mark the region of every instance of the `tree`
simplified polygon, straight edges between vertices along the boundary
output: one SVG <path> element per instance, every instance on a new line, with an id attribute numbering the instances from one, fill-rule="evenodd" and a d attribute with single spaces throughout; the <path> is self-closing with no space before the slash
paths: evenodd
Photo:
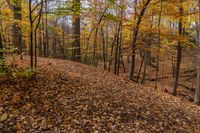
<path id="1" fill-rule="evenodd" d="M 0 59 L 4 58 L 3 57 L 3 50 L 2 52 L 3 48 L 2 35 L 1 31 L 2 32 L 0 29 Z M 2 20 L 0 20 L 0 25 L 2 25 Z M 1 6 L 0 8 L 0 17 L 1 15 Z"/>
<path id="2" fill-rule="evenodd" d="M 157 89 L 158 75 L 159 70 L 159 66 L 160 54 L 159 56 L 160 52 L 161 39 L 160 34 L 161 36 L 161 31 L 160 27 L 162 14 L 163 7 L 162 0 L 160 0 L 160 8 L 159 12 L 158 25 L 158 35 L 157 50 L 157 54 L 156 59 L 157 57 L 156 62 L 156 75 L 155 88 Z"/>
<path id="3" fill-rule="evenodd" d="M 179 18 L 181 18 L 181 14 L 178 10 L 180 5 L 180 0 L 173 1 L 159 0 L 135 0 L 131 1 L 127 0 L 107 0 L 87 1 L 73 0 L 69 1 L 65 0 L 58 0 L 54 1 L 50 0 L 44 0 L 44 7 L 41 8 L 41 0 L 32 0 L 26 1 L 21 0 L 23 7 L 23 19 L 21 22 L 17 21 L 23 30 L 23 37 L 26 45 L 30 44 L 31 68 L 36 67 L 37 63 L 37 56 L 60 58 L 70 59 L 74 61 L 87 63 L 102 67 L 117 74 L 121 73 L 121 68 L 124 67 L 124 73 L 128 74 L 128 75 L 131 80 L 141 81 L 142 84 L 147 80 L 156 82 L 155 85 L 157 87 L 157 81 L 165 77 L 169 77 L 172 75 L 166 75 L 165 70 L 165 65 L 166 57 L 171 55 L 176 49 L 178 60 L 173 61 L 172 67 L 175 73 L 175 67 L 176 69 L 176 75 L 174 83 L 174 91 L 176 91 L 178 84 L 179 73 L 182 50 L 182 46 L 187 45 L 184 41 L 188 33 L 183 36 L 183 31 L 179 32 L 180 23 L 182 23 L 181 31 L 186 27 L 186 32 L 190 30 L 187 25 L 192 25 L 193 20 L 187 20 L 190 16 L 193 7 L 196 8 L 195 3 L 189 8 L 188 4 L 190 0 L 181 2 L 184 9 L 183 23 Z M 2 9 L 2 18 L 3 24 L 1 30 L 1 37 L 4 47 L 6 48 L 10 46 L 10 40 L 12 39 L 11 26 L 13 22 L 10 21 L 13 15 L 11 10 L 16 0 L 1 0 L 4 5 Z M 124 63 L 124 56 L 132 56 L 132 65 Z M 125 72 L 125 66 L 131 67 L 129 73 Z M 30 14 L 27 14 L 28 7 L 31 8 Z M 30 16 L 31 22 L 26 16 Z M 163 63 L 163 67 L 158 66 Z M 182 51 L 185 52 L 184 46 Z M 30 25 L 30 29 L 26 28 Z M 40 24 L 40 17 L 42 21 Z"/>
<path id="4" fill-rule="evenodd" d="M 22 52 L 23 47 L 22 46 L 22 30 L 20 22 L 22 21 L 22 0 L 6 0 L 10 8 L 13 12 L 14 17 L 14 21 L 12 29 L 13 30 L 12 33 L 12 41 L 14 48 L 17 48 L 18 54 L 21 54 Z"/>
<path id="5" fill-rule="evenodd" d="M 30 50 L 29 48 L 30 56 L 30 65 L 32 70 L 34 66 L 36 68 L 37 62 L 37 37 L 36 39 L 37 35 L 36 33 L 38 28 L 38 27 L 40 23 L 40 21 L 42 14 L 43 5 L 44 1 L 42 0 L 41 0 L 39 4 L 38 1 L 35 6 L 33 7 L 35 8 L 32 8 L 33 0 L 29 0 L 29 14 L 30 30 L 30 48 L 29 46 Z M 34 56 L 33 45 L 33 39 L 34 39 L 35 45 L 35 65 L 34 65 L 33 54 Z M 40 7 L 40 9 L 36 16 L 33 17 L 33 14 L 35 10 L 36 10 L 39 5 Z M 36 26 L 34 28 L 34 22 L 37 20 Z M 35 37 L 34 35 L 35 33 Z M 34 36 L 35 38 L 33 38 Z"/>
<path id="6" fill-rule="evenodd" d="M 197 82 L 195 94 L 194 100 L 195 104 L 198 104 L 199 106 L 200 102 L 200 0 L 198 0 L 198 4 L 199 12 L 198 16 L 199 16 L 198 20 L 198 24 L 197 37 L 197 46 L 198 50 L 197 55 Z"/>
<path id="7" fill-rule="evenodd" d="M 75 40 L 74 38 L 73 50 L 72 53 L 73 51 L 72 57 L 74 61 L 81 62 L 81 55 L 80 40 L 80 3 L 81 5 L 80 0 L 73 0 L 74 4 L 73 2 L 74 6 L 73 4 L 74 8 L 73 23 L 74 32 L 74 36 Z"/>
<path id="8" fill-rule="evenodd" d="M 0 60 L 3 56 L 3 50 L 2 52 L 3 48 L 3 45 L 1 31 L 0 33 Z"/>
<path id="9" fill-rule="evenodd" d="M 179 76 L 180 67 L 182 55 L 182 50 L 181 41 L 178 41 L 177 52 L 177 59 L 175 71 L 175 78 L 173 90 L 173 95 L 176 95 L 177 93 L 178 82 Z M 183 26 L 182 21 L 183 13 L 183 9 L 182 5 L 179 7 L 179 9 L 180 17 L 178 25 L 178 30 L 180 31 L 178 31 L 180 36 L 183 35 Z M 180 4 L 182 4 L 182 1 L 183 0 L 180 0 Z"/>
<path id="10" fill-rule="evenodd" d="M 43 36 L 44 38 L 43 37 L 44 41 L 44 45 L 43 43 L 44 47 L 44 57 L 49 57 L 49 32 L 47 26 L 48 28 L 48 1 L 46 1 L 45 4 L 45 17 L 46 17 L 44 21 L 45 21 L 46 28 L 44 28 L 45 32 L 43 33 L 46 35 Z"/>
<path id="11" fill-rule="evenodd" d="M 133 33 L 133 38 L 131 46 L 132 48 L 132 57 L 130 76 L 130 80 L 133 80 L 134 79 L 135 69 L 135 54 L 136 54 L 135 52 L 136 48 L 137 38 L 139 30 L 140 24 L 142 21 L 142 19 L 149 4 L 151 0 L 146 0 L 146 1 L 141 10 L 137 19 L 136 25 L 134 26 Z"/>

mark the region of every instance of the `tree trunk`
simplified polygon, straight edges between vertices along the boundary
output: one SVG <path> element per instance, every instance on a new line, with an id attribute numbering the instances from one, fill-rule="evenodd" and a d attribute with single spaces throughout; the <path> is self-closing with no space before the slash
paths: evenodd
<path id="1" fill-rule="evenodd" d="M 62 39 L 63 51 L 63 59 L 66 59 L 65 54 L 65 33 L 63 29 L 62 35 Z"/>
<path id="2" fill-rule="evenodd" d="M 104 69 L 105 71 L 107 67 L 106 54 L 105 40 L 104 34 L 103 27 L 101 27 L 101 32 L 102 40 L 103 54 L 103 63 Z"/>
<path id="3" fill-rule="evenodd" d="M 94 65 L 96 61 L 96 54 L 97 44 L 97 40 L 98 28 L 96 28 L 94 36 L 94 41 L 93 48 L 93 52 L 92 65 Z"/>
<path id="4" fill-rule="evenodd" d="M 138 25 L 134 25 L 133 36 L 132 47 L 130 48 L 132 48 L 131 63 L 130 79 L 131 80 L 135 79 L 134 78 L 135 72 L 135 67 L 136 55 L 134 54 L 136 54 L 135 50 L 136 46 L 136 40 L 135 36 L 137 36 L 136 33 L 136 26 Z M 136 3 L 134 3 L 135 5 L 134 4 L 135 10 L 134 20 L 136 23 L 137 19 L 137 6 L 138 0 L 133 1 Z M 129 54 L 128 56 L 128 64 L 129 62 Z"/>
<path id="5" fill-rule="evenodd" d="M 32 10 L 31 5 L 32 7 L 32 1 L 30 0 L 29 3 L 29 14 L 30 28 L 30 43 L 29 47 L 30 59 L 30 64 L 32 70 L 33 68 L 33 21 L 32 14 Z"/>
<path id="6" fill-rule="evenodd" d="M 79 62 L 81 62 L 81 57 L 80 42 L 80 0 L 76 0 L 72 1 L 74 2 L 74 10 L 79 13 L 75 13 L 73 17 L 74 17 L 73 20 L 74 18 L 73 22 L 74 30 L 75 41 L 74 39 L 73 54 L 73 60 Z"/>
<path id="7" fill-rule="evenodd" d="M 144 63 L 143 74 L 141 82 L 141 84 L 144 84 L 146 79 L 146 70 L 148 62 L 148 52 L 146 51 L 144 51 Z"/>
<path id="8" fill-rule="evenodd" d="M 2 52 L 3 49 L 2 36 L 0 31 L 0 59 L 4 58 L 3 57 L 3 50 Z"/>
<path id="9" fill-rule="evenodd" d="M 141 10 L 139 15 L 135 26 L 133 32 L 132 48 L 132 58 L 131 67 L 130 76 L 130 80 L 133 80 L 135 72 L 135 54 L 136 46 L 137 38 L 139 30 L 139 27 L 143 17 L 148 5 L 149 5 L 149 4 L 151 0 L 147 0 Z"/>
<path id="10" fill-rule="evenodd" d="M 112 70 L 111 69 L 112 62 L 113 56 L 114 47 L 117 37 L 116 36 L 118 35 L 114 35 L 114 37 L 111 47 L 111 52 L 110 56 L 109 65 L 108 71 Z"/>
<path id="11" fill-rule="evenodd" d="M 42 31 L 43 29 L 42 38 L 43 52 L 43 57 L 47 57 L 47 48 L 45 36 L 45 31 L 44 33 L 45 29 L 44 24 L 44 18 L 42 21 Z"/>
<path id="12" fill-rule="evenodd" d="M 21 54 L 22 52 L 22 30 L 20 24 L 21 26 L 20 22 L 22 21 L 22 5 L 21 0 L 14 0 L 12 4 L 11 5 L 13 9 L 14 18 L 14 22 L 12 27 L 13 27 L 12 35 L 12 39 L 13 47 L 17 49 L 18 54 Z"/>
<path id="13" fill-rule="evenodd" d="M 38 56 L 41 57 L 42 57 L 43 53 L 42 48 L 42 43 L 43 45 L 42 40 L 42 29 L 40 29 L 39 32 L 39 38 L 38 51 Z"/>
<path id="14" fill-rule="evenodd" d="M 3 48 L 3 44 L 2 35 L 2 30 L 0 30 L 0 59 L 4 58 L 3 57 L 3 50 L 2 52 Z M 0 26 L 2 26 L 2 20 L 0 20 Z M 1 15 L 1 7 L 0 9 L 0 17 Z"/>
<path id="15" fill-rule="evenodd" d="M 54 34 L 53 45 L 53 57 L 56 58 L 57 58 L 57 36 L 58 35 Z"/>
<path id="16" fill-rule="evenodd" d="M 150 33 L 149 33 L 147 42 L 145 42 L 145 49 L 144 54 L 145 58 L 144 56 L 145 61 L 144 65 L 143 76 L 141 83 L 144 84 L 146 79 L 146 74 L 147 64 L 148 64 L 150 68 L 151 66 L 151 54 L 149 50 L 151 43 L 151 38 L 152 34 Z M 153 28 L 153 24 L 154 16 L 152 13 L 152 17 L 150 21 L 151 25 L 150 28 L 152 29 Z M 150 70 L 149 74 L 149 76 L 151 72 Z"/>
<path id="17" fill-rule="evenodd" d="M 182 55 L 182 48 L 180 40 L 178 43 L 177 50 L 177 59 L 175 71 L 175 78 L 173 90 L 173 95 L 176 95 L 177 93 L 178 82 L 179 76 L 180 67 Z M 179 35 L 182 35 L 183 34 L 182 19 L 183 18 L 180 18 L 179 23 Z M 181 7 L 179 8 L 180 16 L 183 16 L 183 8 Z"/>
<path id="18" fill-rule="evenodd" d="M 142 68 L 145 56 L 145 53 L 142 57 L 142 61 L 141 61 L 139 69 L 138 74 L 136 78 L 137 83 L 138 82 Z"/>
<path id="19" fill-rule="evenodd" d="M 121 21 L 118 27 L 117 36 L 117 41 L 116 39 L 117 43 L 116 41 L 115 54 L 115 59 L 114 72 L 116 74 L 118 74 L 118 67 L 120 64 L 119 65 L 119 60 L 120 60 L 118 55 L 121 53 L 119 53 L 120 49 L 120 45 L 119 42 L 120 44 L 119 38 L 120 40 L 120 33 L 121 29 L 120 31 L 121 27 Z"/>
<path id="20" fill-rule="evenodd" d="M 34 8 L 32 11 L 32 0 L 30 0 L 29 3 L 29 14 L 30 30 L 30 51 L 29 49 L 30 53 L 30 62 L 31 68 L 32 70 L 34 66 L 36 70 L 37 62 L 37 30 L 41 19 L 43 6 L 43 0 L 41 0 L 41 4 L 42 2 L 40 10 L 38 14 L 39 17 L 36 24 L 35 28 L 34 29 L 33 25 L 36 19 L 36 17 L 33 17 Z M 34 36 L 35 47 L 35 51 L 33 51 L 33 38 Z M 35 66 L 34 64 L 33 57 L 35 54 Z M 36 80 L 36 72 L 34 76 L 35 78 Z"/>
<path id="21" fill-rule="evenodd" d="M 200 13 L 199 15 L 199 19 L 198 22 L 199 20 L 198 24 L 197 35 L 198 43 L 197 41 L 198 45 L 197 60 L 197 82 L 195 94 L 194 100 L 195 104 L 196 104 L 200 105 Z M 198 0 L 198 5 L 200 11 L 200 0 Z"/>
<path id="22" fill-rule="evenodd" d="M 45 22 L 46 27 L 45 30 L 45 34 L 46 32 L 45 37 L 46 39 L 45 44 L 45 48 L 46 46 L 45 51 L 46 51 L 45 54 L 46 52 L 46 57 L 49 57 L 49 53 L 50 55 L 49 50 L 49 38 L 48 25 L 48 13 L 47 15 L 48 9 L 48 1 L 46 1 L 45 4 L 45 10 L 46 12 L 45 17 L 46 15 Z"/>

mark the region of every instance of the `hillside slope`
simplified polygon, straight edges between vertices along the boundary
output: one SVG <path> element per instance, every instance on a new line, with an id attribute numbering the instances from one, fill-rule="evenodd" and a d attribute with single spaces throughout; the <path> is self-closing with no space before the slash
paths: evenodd
<path id="1" fill-rule="evenodd" d="M 39 74 L 38 75 L 37 81 L 31 81 L 23 78 L 19 79 L 12 79 L 8 80 L 0 77 L 0 132 L 47 132 L 51 133 L 68 132 L 113 132 L 166 132 L 200 132 L 200 107 L 176 97 L 154 90 L 154 89 L 142 86 L 123 79 L 107 72 L 85 65 L 68 61 L 52 59 L 39 58 L 38 63 Z M 18 67 L 27 66 L 29 62 L 27 57 L 23 61 L 17 60 Z"/>

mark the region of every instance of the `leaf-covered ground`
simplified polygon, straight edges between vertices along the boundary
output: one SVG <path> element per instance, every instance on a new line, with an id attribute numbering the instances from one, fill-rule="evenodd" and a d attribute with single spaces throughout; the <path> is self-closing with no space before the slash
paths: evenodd
<path id="1" fill-rule="evenodd" d="M 123 79 L 107 72 L 85 65 L 63 60 L 49 59 L 39 58 L 38 65 L 39 71 L 37 81 L 32 81 L 24 78 L 10 79 L 0 78 L 0 132 L 5 133 L 19 132 L 30 133 L 40 132 L 57 133 L 74 133 L 78 132 L 93 133 L 101 133 L 108 132 L 113 133 L 138 132 L 142 133 L 151 132 L 178 132 L 182 133 L 187 132 L 200 132 L 200 107 L 197 106 L 187 101 L 162 92 L 157 91 L 152 88 L 142 86 Z M 17 60 L 16 62 L 19 67 L 27 66 L 29 62 L 26 57 L 23 61 Z"/>

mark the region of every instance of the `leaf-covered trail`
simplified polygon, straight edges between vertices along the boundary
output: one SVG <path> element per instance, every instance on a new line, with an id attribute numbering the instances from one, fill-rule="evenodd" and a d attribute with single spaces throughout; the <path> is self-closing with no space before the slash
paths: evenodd
<path id="1" fill-rule="evenodd" d="M 39 72 L 37 81 L 30 81 L 26 79 L 15 79 L 9 80 L 0 78 L 0 132 L 13 132 L 17 131 L 28 132 L 47 132 L 51 133 L 80 132 L 93 132 L 97 133 L 108 132 L 163 132 L 194 132 L 195 130 L 200 132 L 200 107 L 176 97 L 155 90 L 147 87 L 143 87 L 104 71 L 85 65 L 68 61 L 52 59 L 40 58 L 38 59 Z M 29 62 L 28 58 L 26 58 L 22 61 L 17 59 L 16 63 L 20 66 L 27 66 Z"/>

